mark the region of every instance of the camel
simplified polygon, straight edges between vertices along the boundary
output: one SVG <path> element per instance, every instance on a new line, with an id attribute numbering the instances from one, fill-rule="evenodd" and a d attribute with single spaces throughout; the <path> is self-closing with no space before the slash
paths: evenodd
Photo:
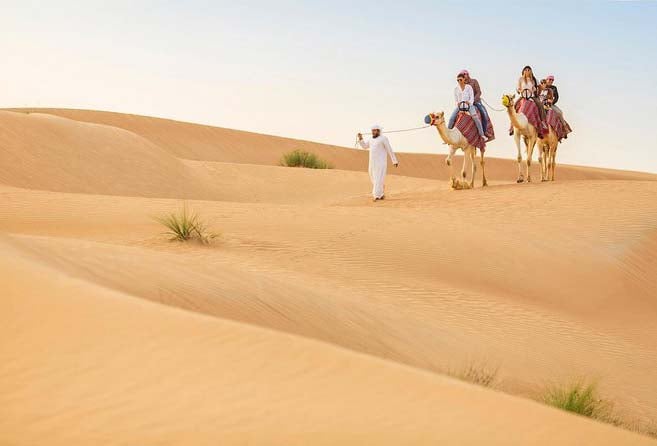
<path id="1" fill-rule="evenodd" d="M 468 142 L 461 132 L 457 129 L 448 129 L 445 122 L 444 111 L 437 113 L 432 113 L 428 116 L 431 118 L 430 125 L 436 126 L 438 132 L 441 138 L 450 148 L 450 152 L 445 161 L 447 165 L 451 167 L 450 172 L 450 180 L 452 189 L 467 189 L 474 188 L 476 169 L 476 159 L 477 149 Z M 458 149 L 463 150 L 464 154 L 463 165 L 461 173 L 461 179 L 458 179 L 454 176 L 452 162 L 452 157 Z M 480 150 L 481 156 L 481 162 L 483 180 L 482 187 L 488 186 L 485 172 L 485 167 L 484 152 Z M 470 159 L 472 167 L 471 183 L 466 182 L 466 158 Z"/>
<path id="2" fill-rule="evenodd" d="M 514 130 L 514 138 L 518 153 L 517 157 L 518 167 L 518 177 L 517 182 L 520 183 L 524 182 L 524 178 L 521 165 L 522 161 L 522 157 L 520 140 L 522 136 L 525 145 L 527 154 L 526 167 L 526 174 L 527 182 L 531 182 L 530 170 L 534 148 L 539 141 L 537 129 L 531 124 L 523 113 L 516 112 L 514 104 L 515 94 L 511 95 L 503 95 L 502 102 L 507 109 Z M 542 166 L 545 158 L 545 144 L 539 144 L 539 162 Z M 541 168 L 541 179 L 544 180 L 545 176 L 544 168 Z"/>

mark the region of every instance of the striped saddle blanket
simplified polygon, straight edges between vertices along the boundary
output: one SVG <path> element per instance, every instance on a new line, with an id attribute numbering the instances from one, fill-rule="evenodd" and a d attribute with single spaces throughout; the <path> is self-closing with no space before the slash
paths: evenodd
<path id="1" fill-rule="evenodd" d="M 480 136 L 474 120 L 468 113 L 463 112 L 458 115 L 455 126 L 463 135 L 470 144 L 475 147 L 480 149 L 482 152 L 485 151 L 486 145 L 486 140 Z M 487 122 L 488 126 L 485 133 L 487 138 L 494 139 L 494 130 L 490 118 Z M 477 116 L 481 117 L 478 110 L 476 110 Z"/>
<path id="2" fill-rule="evenodd" d="M 563 139 L 566 135 L 567 131 L 558 115 L 554 110 L 550 109 L 547 113 L 546 119 L 548 126 L 552 128 L 556 134 L 559 140 Z"/>
<path id="3" fill-rule="evenodd" d="M 538 107 L 534 101 L 530 99 L 526 99 L 522 98 L 516 105 L 516 111 L 525 115 L 532 126 L 536 129 L 539 134 L 539 137 L 542 136 L 544 129 L 541 124 L 541 116 Z"/>

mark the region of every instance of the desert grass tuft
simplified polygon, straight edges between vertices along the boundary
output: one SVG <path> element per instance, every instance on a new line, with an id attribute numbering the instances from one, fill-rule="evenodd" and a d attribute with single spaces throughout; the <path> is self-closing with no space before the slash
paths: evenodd
<path id="1" fill-rule="evenodd" d="M 314 154 L 309 152 L 299 150 L 295 150 L 284 155 L 281 161 L 281 165 L 288 167 L 300 167 L 316 169 L 331 169 L 332 167 L 329 163 L 321 159 Z"/>
<path id="2" fill-rule="evenodd" d="M 485 387 L 493 388 L 496 384 L 498 368 L 492 368 L 485 365 L 471 363 L 460 369 L 448 369 L 447 374 L 453 377 L 467 382 Z"/>
<path id="3" fill-rule="evenodd" d="M 546 404 L 567 411 L 591 418 L 616 424 L 611 412 L 611 403 L 600 398 L 598 393 L 596 384 L 581 380 L 565 384 L 554 384 L 547 387 L 542 396 L 542 401 Z"/>
<path id="4" fill-rule="evenodd" d="M 199 215 L 192 211 L 190 212 L 185 205 L 181 210 L 169 214 L 163 217 L 158 217 L 154 219 L 169 230 L 165 233 L 171 236 L 170 240 L 182 241 L 197 240 L 204 244 L 208 244 L 219 235 L 209 231 L 206 224 L 202 220 Z"/>

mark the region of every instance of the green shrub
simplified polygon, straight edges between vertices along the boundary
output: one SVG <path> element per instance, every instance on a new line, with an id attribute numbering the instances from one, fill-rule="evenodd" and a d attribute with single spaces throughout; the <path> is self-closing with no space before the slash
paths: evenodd
<path id="1" fill-rule="evenodd" d="M 315 154 L 299 150 L 295 150 L 284 155 L 281 161 L 281 165 L 289 167 L 300 167 L 316 169 L 332 169 L 331 165 L 325 161 L 318 158 Z"/>
<path id="2" fill-rule="evenodd" d="M 605 421 L 611 421 L 611 409 L 610 404 L 599 397 L 596 384 L 582 381 L 576 381 L 576 382 L 563 385 L 552 385 L 546 388 L 542 398 L 543 402 L 551 406 L 588 417 Z"/>
<path id="3" fill-rule="evenodd" d="M 206 225 L 197 214 L 193 212 L 189 212 L 186 206 L 181 210 L 162 217 L 155 218 L 156 221 L 163 225 L 168 229 L 167 234 L 171 236 L 171 240 L 186 241 L 196 239 L 205 244 L 209 244 L 211 240 L 217 237 L 217 234 L 209 232 Z"/>

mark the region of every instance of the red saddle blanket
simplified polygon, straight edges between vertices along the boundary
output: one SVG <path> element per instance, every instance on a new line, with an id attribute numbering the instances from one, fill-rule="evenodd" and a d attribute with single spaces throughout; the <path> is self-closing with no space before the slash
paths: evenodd
<path id="1" fill-rule="evenodd" d="M 485 151 L 486 144 L 486 140 L 480 136 L 474 120 L 471 115 L 465 112 L 460 112 L 456 121 L 455 126 L 463 135 L 470 144 L 475 147 L 480 149 L 482 152 Z M 492 123 L 488 118 L 486 132 L 485 134 L 488 139 L 494 139 L 494 131 Z M 479 111 L 477 109 L 476 114 L 481 118 Z"/>
<path id="2" fill-rule="evenodd" d="M 552 128 L 556 134 L 559 140 L 563 139 L 567 135 L 567 131 L 565 128 L 560 118 L 559 120 L 558 114 L 554 110 L 550 109 L 547 113 L 546 119 L 548 126 Z"/>
<path id="3" fill-rule="evenodd" d="M 544 129 L 541 125 L 541 116 L 538 107 L 534 101 L 530 99 L 526 99 L 522 98 L 516 105 L 516 111 L 525 115 L 532 126 L 538 131 L 539 137 L 542 136 Z"/>

